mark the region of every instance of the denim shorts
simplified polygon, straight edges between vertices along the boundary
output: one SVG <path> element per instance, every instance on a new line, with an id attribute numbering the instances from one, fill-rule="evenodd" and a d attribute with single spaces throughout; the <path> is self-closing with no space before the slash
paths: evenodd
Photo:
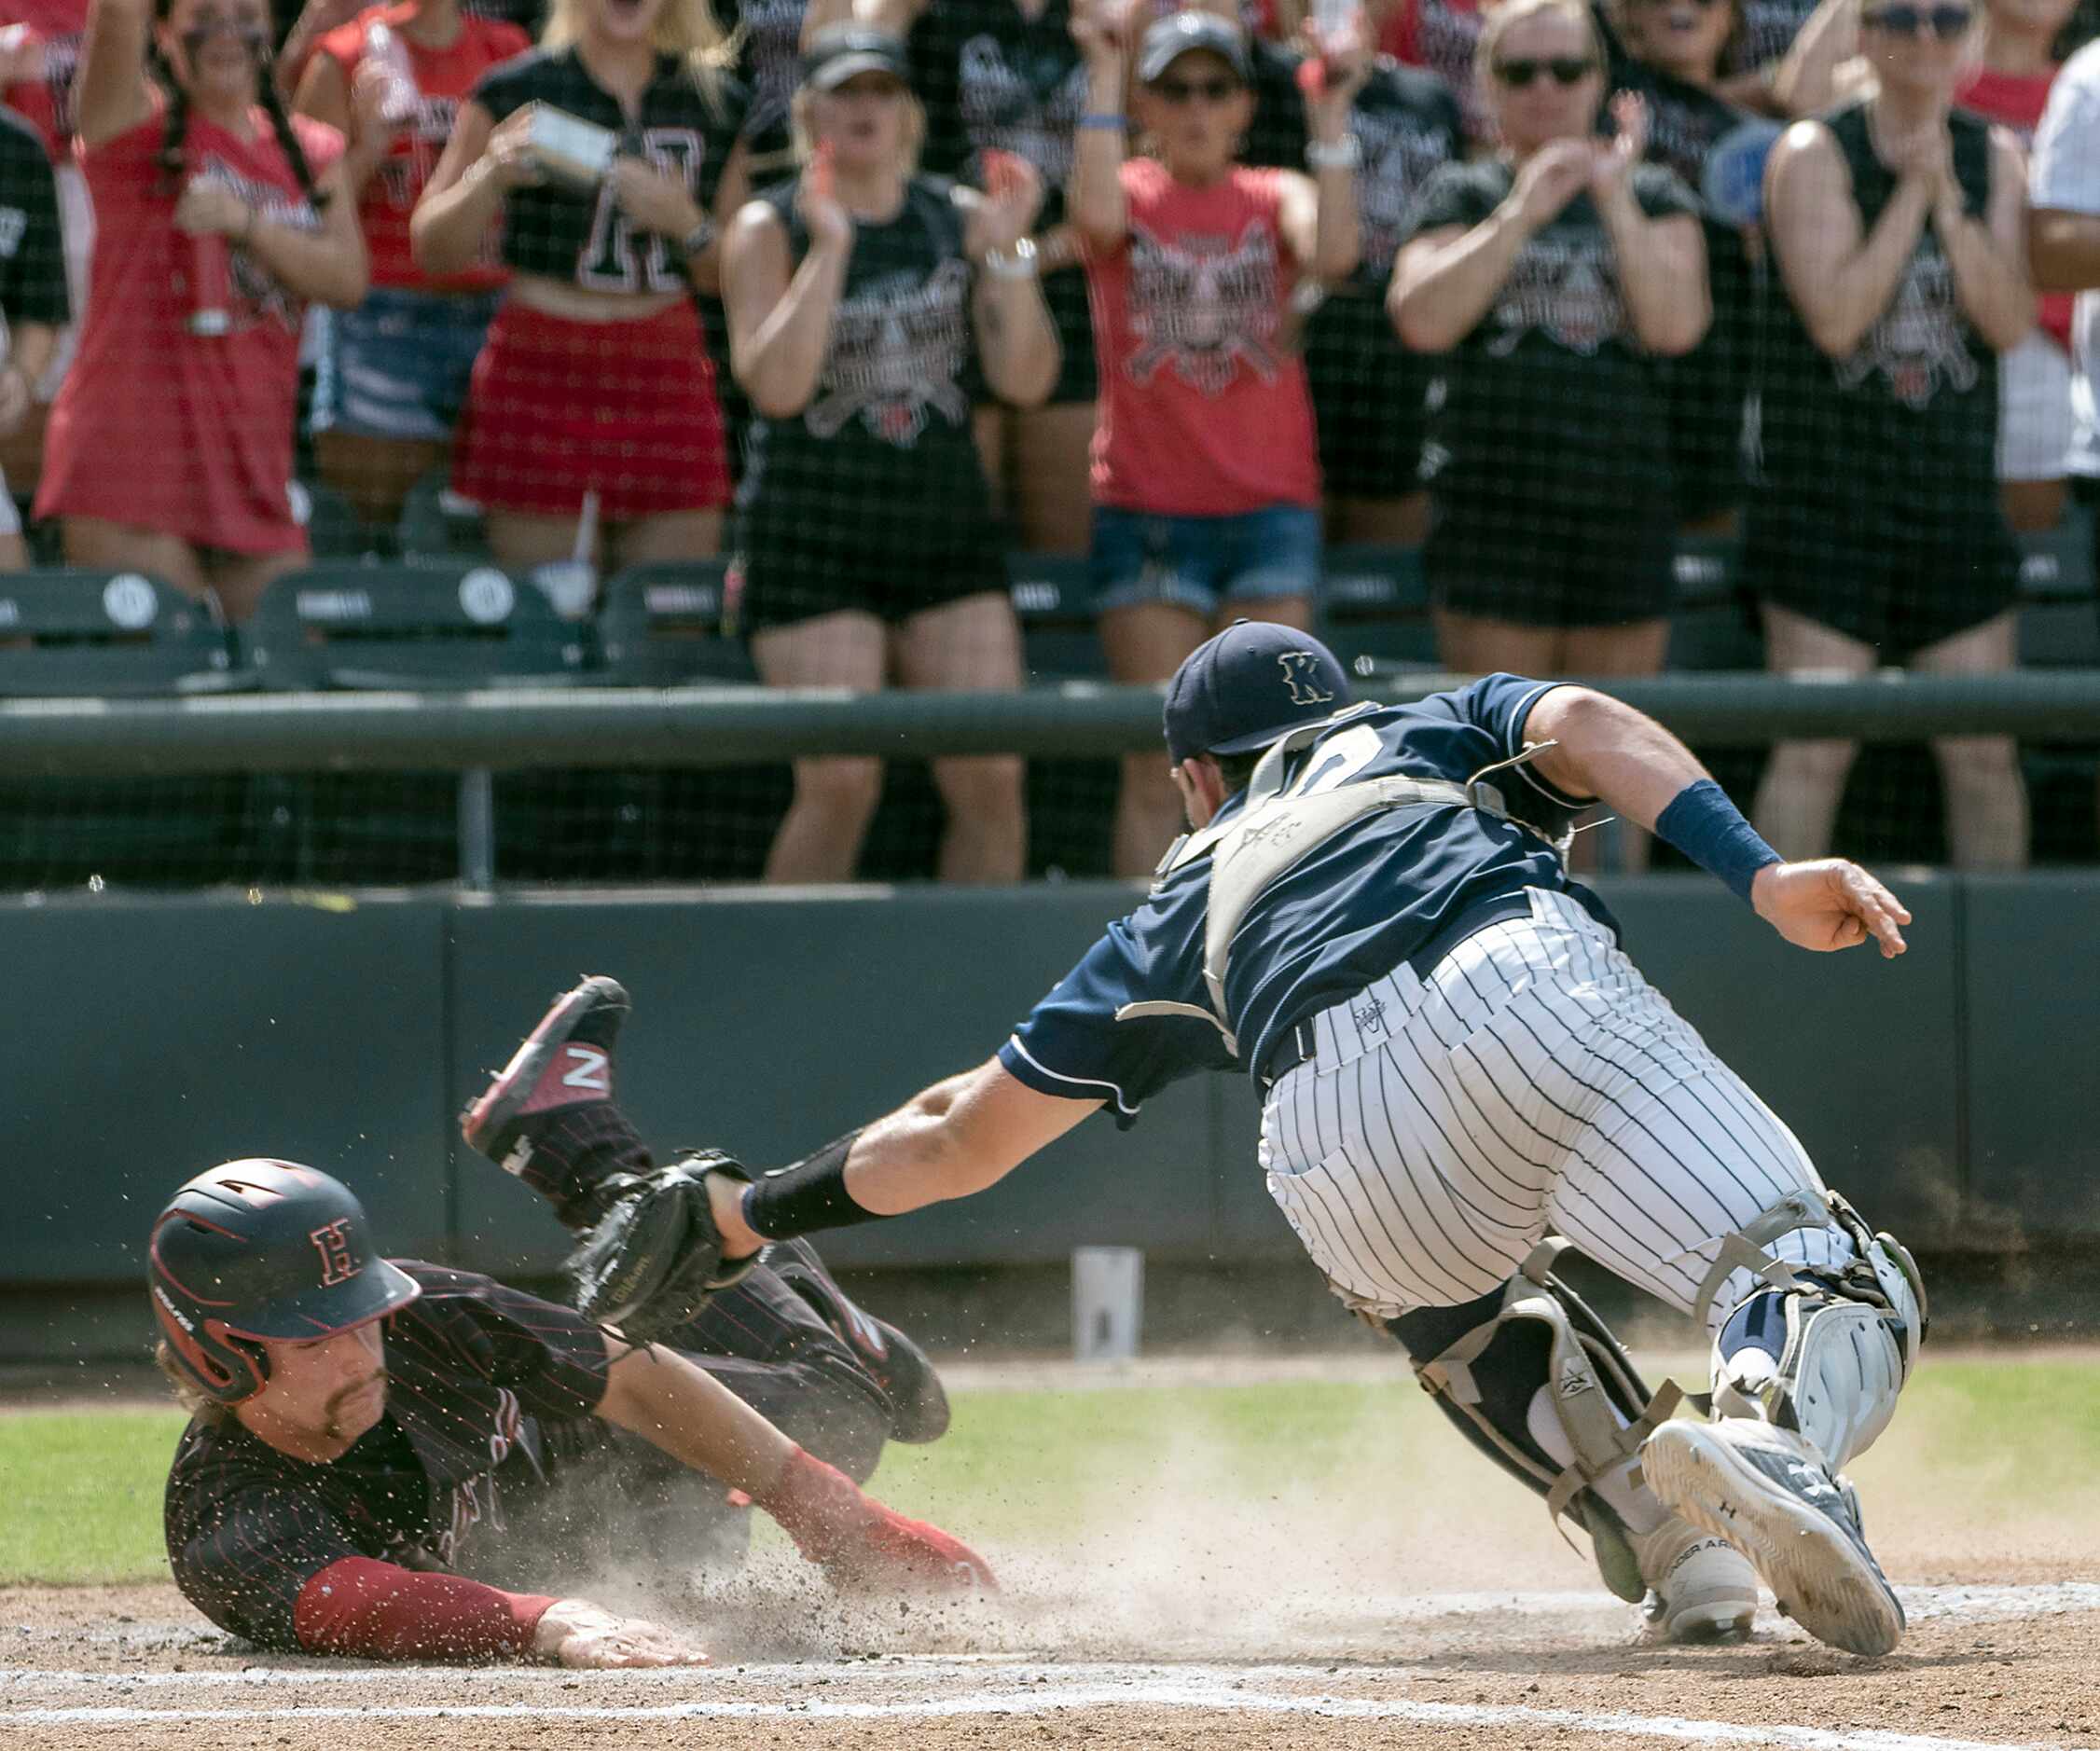
<path id="1" fill-rule="evenodd" d="M 458 295 L 426 294 L 394 288 L 374 288 L 355 310 L 329 312 L 328 338 L 316 376 L 313 429 L 383 439 L 443 442 L 450 438 L 465 399 L 472 369 L 503 292 Z"/>
<path id="2" fill-rule="evenodd" d="M 1244 514 L 1209 517 L 1155 515 L 1100 505 L 1094 506 L 1089 571 L 1096 612 L 1151 602 L 1172 603 L 1210 618 L 1226 603 L 1262 598 L 1315 596 L 1322 576 L 1322 520 L 1317 508 L 1281 503 Z"/>

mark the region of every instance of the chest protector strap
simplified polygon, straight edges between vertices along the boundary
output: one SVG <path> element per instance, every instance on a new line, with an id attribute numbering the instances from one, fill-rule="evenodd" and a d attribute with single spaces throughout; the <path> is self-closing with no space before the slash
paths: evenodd
<path id="1" fill-rule="evenodd" d="M 1463 785 L 1450 779 L 1391 775 L 1346 782 L 1307 795 L 1285 793 L 1290 760 L 1346 719 L 1375 707 L 1368 704 L 1294 730 L 1267 748 L 1248 783 L 1246 804 L 1229 821 L 1179 838 L 1161 861 L 1154 881 L 1207 854 L 1213 860 L 1208 893 L 1203 970 L 1209 1006 L 1159 1000 L 1123 1005 L 1114 1019 L 1166 1014 L 1199 1016 L 1218 1027 L 1231 1054 L 1239 1055 L 1238 1044 L 1225 1018 L 1225 982 L 1233 939 L 1247 915 L 1264 891 L 1301 860 L 1353 823 L 1373 813 L 1407 806 L 1474 807 L 1503 820 L 1513 820 L 1499 789 L 1483 781 L 1492 773 L 1527 763 L 1554 743 L 1529 744 L 1519 756 L 1483 768 Z"/>

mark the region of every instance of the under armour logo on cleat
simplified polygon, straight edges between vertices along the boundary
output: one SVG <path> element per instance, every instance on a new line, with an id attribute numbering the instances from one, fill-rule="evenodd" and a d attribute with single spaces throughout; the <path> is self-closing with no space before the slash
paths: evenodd
<path id="1" fill-rule="evenodd" d="M 561 1077 L 562 1086 L 583 1089 L 609 1096 L 608 1055 L 601 1050 L 581 1045 L 570 1045 L 565 1048 L 568 1056 L 576 1062 Z"/>

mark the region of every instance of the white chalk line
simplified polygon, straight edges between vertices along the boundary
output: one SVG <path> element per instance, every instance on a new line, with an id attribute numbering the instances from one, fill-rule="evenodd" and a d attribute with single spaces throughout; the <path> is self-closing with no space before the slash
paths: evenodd
<path id="1" fill-rule="evenodd" d="M 2074 1747 L 2038 1742 L 1976 1741 L 1870 1729 L 1825 1730 L 1786 1725 L 1759 1726 L 1676 1717 L 1503 1705 L 1277 1694 L 1190 1675 L 1175 1680 L 1113 1685 L 1037 1686 L 1029 1693 L 980 1694 L 919 1702 L 766 1703 L 731 1702 L 617 1706 L 572 1704 L 445 1704 L 255 1709 L 41 1708 L 10 1713 L 0 1723 L 9 1727 L 132 1726 L 348 1720 L 372 1723 L 448 1718 L 544 1722 L 570 1721 L 661 1723 L 700 1719 L 819 1720 L 919 1719 L 1028 1716 L 1100 1707 L 1141 1707 L 1403 1723 L 1442 1728 L 1506 1726 L 1565 1730 L 1621 1740 L 1642 1737 L 1704 1746 L 1746 1745 L 1792 1751 L 2079 1751 Z"/>

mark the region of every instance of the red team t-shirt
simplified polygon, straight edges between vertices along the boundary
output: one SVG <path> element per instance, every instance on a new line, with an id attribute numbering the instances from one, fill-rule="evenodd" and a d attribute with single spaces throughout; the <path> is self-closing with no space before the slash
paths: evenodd
<path id="1" fill-rule="evenodd" d="M 2024 152 L 2030 152 L 2057 69 L 2040 75 L 2015 76 L 1978 68 L 1957 85 L 1954 100 L 1957 105 L 2010 130 Z M 2038 299 L 2038 324 L 2068 353 L 2075 293 L 2042 293 Z"/>
<path id="2" fill-rule="evenodd" d="M 1300 271 L 1278 227 L 1283 178 L 1278 171 L 1239 167 L 1207 188 L 1180 185 L 1154 160 L 1135 159 L 1121 167 L 1129 233 L 1122 249 L 1085 260 L 1099 372 L 1099 415 L 1091 450 L 1093 497 L 1103 505 L 1168 516 L 1233 516 L 1280 504 L 1317 505 L 1321 498 L 1313 415 L 1302 359 L 1284 336 L 1287 308 Z"/>
<path id="3" fill-rule="evenodd" d="M 0 24 L 25 24 L 43 40 L 46 76 L 41 80 L 14 82 L 0 89 L 0 99 L 36 128 L 56 162 L 67 162 L 74 128 L 74 82 L 79 62 L 88 12 L 88 0 L 5 0 L 0 6 Z"/>
<path id="4" fill-rule="evenodd" d="M 417 45 L 400 28 L 417 13 L 415 0 L 374 7 L 322 37 L 316 48 L 338 65 L 347 93 L 365 51 L 365 29 L 376 20 L 393 27 L 408 54 L 422 101 L 417 115 L 396 133 L 393 146 L 361 193 L 358 214 L 369 255 L 372 286 L 426 291 L 463 292 L 493 289 L 505 282 L 493 230 L 485 251 L 486 264 L 448 275 L 431 276 L 415 266 L 409 243 L 409 217 L 453 130 L 458 107 L 483 72 L 531 49 L 531 38 L 517 25 L 463 13 L 458 36 L 446 48 L 432 50 Z"/>
<path id="5" fill-rule="evenodd" d="M 165 127 L 160 114 L 97 147 L 76 146 L 98 218 L 88 310 L 76 359 L 51 413 L 37 513 L 92 517 L 177 535 L 194 545 L 255 554 L 303 549 L 304 536 L 288 505 L 302 303 L 245 251 L 230 247 L 232 331 L 215 338 L 188 334 L 187 267 L 193 243 L 173 226 L 176 190 L 159 161 Z M 243 140 L 192 111 L 185 144 L 191 174 L 231 179 L 271 221 L 318 229 L 320 217 L 303 196 L 265 111 L 252 111 L 253 139 Z M 341 154 L 340 134 L 304 117 L 293 121 L 317 181 Z"/>

